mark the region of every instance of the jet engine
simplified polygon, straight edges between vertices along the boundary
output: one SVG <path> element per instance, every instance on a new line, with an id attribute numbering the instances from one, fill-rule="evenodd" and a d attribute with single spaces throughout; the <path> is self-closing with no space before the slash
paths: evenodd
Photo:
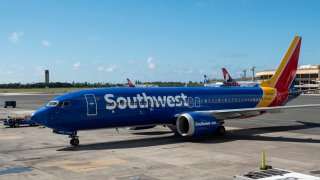
<path id="1" fill-rule="evenodd" d="M 198 136 L 211 135 L 215 133 L 219 130 L 219 123 L 216 117 L 209 115 L 200 113 L 192 112 L 190 113 L 185 113 L 180 115 L 177 119 L 176 124 L 178 132 L 180 135 L 185 137 L 188 136 Z"/>

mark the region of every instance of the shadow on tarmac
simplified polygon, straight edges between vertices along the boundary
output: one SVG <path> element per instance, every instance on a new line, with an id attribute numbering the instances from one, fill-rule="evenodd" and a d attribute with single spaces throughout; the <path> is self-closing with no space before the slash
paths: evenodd
<path id="1" fill-rule="evenodd" d="M 167 134 L 171 134 L 174 132 L 168 131 L 155 131 L 151 132 L 135 132 L 130 134 L 137 135 L 160 135 Z"/>
<path id="2" fill-rule="evenodd" d="M 159 145 L 177 144 L 187 142 L 210 144 L 222 143 L 239 140 L 269 141 L 286 142 L 316 143 L 320 143 L 320 140 L 314 139 L 303 139 L 298 137 L 294 138 L 288 137 L 278 137 L 262 136 L 258 134 L 277 132 L 297 130 L 315 128 L 320 127 L 320 123 L 314 123 L 298 121 L 296 122 L 301 124 L 286 126 L 275 126 L 252 128 L 246 129 L 232 130 L 227 132 L 225 136 L 215 136 L 195 137 L 189 138 L 181 137 L 174 135 L 174 134 L 170 136 L 152 137 L 140 139 L 126 140 L 111 142 L 96 143 L 90 144 L 80 145 L 76 147 L 67 147 L 56 150 L 59 151 L 80 151 L 95 150 L 118 149 L 123 149 L 144 147 L 161 146 Z M 165 132 L 159 132 L 151 133 L 153 132 L 136 133 L 134 134 L 145 135 L 155 135 L 168 134 L 173 132 L 163 131 Z"/>

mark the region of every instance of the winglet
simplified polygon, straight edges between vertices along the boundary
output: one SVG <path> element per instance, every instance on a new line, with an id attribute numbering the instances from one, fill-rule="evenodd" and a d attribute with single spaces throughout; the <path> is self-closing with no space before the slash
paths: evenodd
<path id="1" fill-rule="evenodd" d="M 300 49 L 302 38 L 301 36 L 295 36 L 284 57 L 275 73 L 271 79 L 265 81 L 260 84 L 261 87 L 271 87 L 275 88 L 278 92 L 285 92 L 289 90 L 291 84 L 295 77 L 297 69 L 299 57 Z"/>

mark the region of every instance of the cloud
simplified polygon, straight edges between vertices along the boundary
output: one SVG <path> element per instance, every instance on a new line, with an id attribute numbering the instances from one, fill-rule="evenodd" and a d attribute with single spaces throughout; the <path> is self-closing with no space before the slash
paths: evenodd
<path id="1" fill-rule="evenodd" d="M 80 62 L 76 62 L 76 63 L 72 65 L 73 70 L 79 70 L 80 68 Z"/>
<path id="2" fill-rule="evenodd" d="M 43 40 L 42 42 L 43 46 L 47 47 L 50 46 L 51 43 L 47 40 Z"/>
<path id="3" fill-rule="evenodd" d="M 128 60 L 128 64 L 131 65 L 135 64 L 135 61 L 133 60 Z"/>
<path id="4" fill-rule="evenodd" d="M 114 65 L 110 65 L 106 67 L 100 66 L 98 69 L 98 71 L 110 73 L 114 72 L 117 67 L 118 69 L 118 66 Z"/>
<path id="5" fill-rule="evenodd" d="M 9 41 L 14 44 L 18 43 L 20 39 L 20 38 L 23 34 L 23 32 L 13 32 L 11 36 L 9 37 Z"/>
<path id="6" fill-rule="evenodd" d="M 149 57 L 147 61 L 147 65 L 148 69 L 154 69 L 156 66 L 154 62 L 153 63 L 153 58 L 151 57 Z"/>
<path id="7" fill-rule="evenodd" d="M 43 71 L 43 70 L 42 66 L 37 66 L 36 65 L 35 70 L 39 72 L 42 71 Z"/>
<path id="8" fill-rule="evenodd" d="M 104 71 L 105 68 L 101 66 L 101 67 L 98 68 L 98 71 Z"/>
<path id="9" fill-rule="evenodd" d="M 34 75 L 39 76 L 45 75 L 44 74 L 44 68 L 41 66 L 37 66 L 33 68 L 35 69 L 35 71 Z"/>
<path id="10" fill-rule="evenodd" d="M 14 71 L 10 70 L 6 71 L 0 70 L 0 74 L 3 75 L 10 75 L 14 74 Z"/>
<path id="11" fill-rule="evenodd" d="M 95 65 L 100 63 L 100 60 L 92 60 L 91 63 Z"/>
<path id="12" fill-rule="evenodd" d="M 23 70 L 26 68 L 24 66 L 13 63 L 14 64 L 9 65 L 11 66 L 11 69 L 18 70 Z"/>
<path id="13" fill-rule="evenodd" d="M 8 73 L 6 74 L 12 75 L 13 73 L 14 72 L 10 70 L 6 72 Z"/>
<path id="14" fill-rule="evenodd" d="M 249 57 L 249 54 L 248 53 L 240 52 L 231 52 L 233 53 L 227 52 L 223 52 L 221 56 L 223 57 L 230 58 L 238 58 Z"/>
<path id="15" fill-rule="evenodd" d="M 56 64 L 61 65 L 67 64 L 67 62 L 63 60 L 58 60 L 57 59 Z"/>
<path id="16" fill-rule="evenodd" d="M 193 70 L 191 69 L 190 69 L 185 73 L 189 74 L 193 74 Z"/>
<path id="17" fill-rule="evenodd" d="M 10 70 L 6 71 L 0 70 L 0 74 L 3 75 L 12 75 L 14 72 Z"/>
<path id="18" fill-rule="evenodd" d="M 114 71 L 117 67 L 115 65 L 111 65 L 109 66 L 105 69 L 107 73 L 108 72 L 114 72 Z"/>

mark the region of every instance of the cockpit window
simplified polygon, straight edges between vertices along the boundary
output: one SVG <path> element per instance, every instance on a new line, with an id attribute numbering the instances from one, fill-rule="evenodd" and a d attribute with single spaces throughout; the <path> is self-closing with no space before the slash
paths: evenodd
<path id="1" fill-rule="evenodd" d="M 61 102 L 57 101 L 51 101 L 46 105 L 49 106 L 53 106 L 51 107 L 57 106 L 61 108 L 65 108 L 69 106 L 71 106 L 71 102 L 69 101 L 59 101 Z"/>
<path id="2" fill-rule="evenodd" d="M 69 101 L 62 101 L 58 103 L 58 107 L 65 108 L 69 106 L 71 106 L 71 102 Z"/>
<path id="3" fill-rule="evenodd" d="M 58 101 L 51 101 L 46 105 L 49 106 L 57 106 L 58 105 Z"/>

